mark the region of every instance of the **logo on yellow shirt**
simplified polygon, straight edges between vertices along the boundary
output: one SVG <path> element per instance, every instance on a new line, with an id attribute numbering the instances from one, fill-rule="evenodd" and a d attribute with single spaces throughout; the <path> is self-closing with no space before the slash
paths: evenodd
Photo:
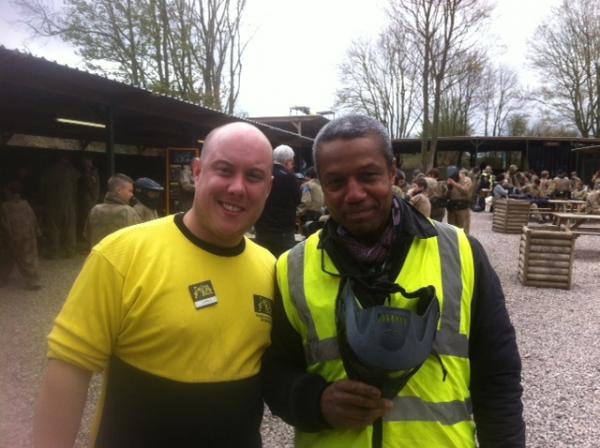
<path id="1" fill-rule="evenodd" d="M 254 309 L 256 314 L 259 318 L 265 322 L 272 323 L 272 308 L 273 304 L 272 300 L 266 297 L 254 294 Z"/>
<path id="2" fill-rule="evenodd" d="M 214 291 L 214 289 L 210 280 L 209 280 L 195 284 L 189 286 L 189 290 L 196 309 L 199 309 L 216 304 L 218 301 Z"/>

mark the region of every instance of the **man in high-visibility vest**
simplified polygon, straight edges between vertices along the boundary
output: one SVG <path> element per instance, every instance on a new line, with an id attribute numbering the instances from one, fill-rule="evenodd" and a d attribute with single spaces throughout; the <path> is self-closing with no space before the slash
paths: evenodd
<path id="1" fill-rule="evenodd" d="M 324 228 L 282 255 L 277 262 L 278 296 L 274 306 L 272 342 L 263 359 L 263 388 L 266 402 L 274 413 L 295 427 L 297 447 L 468 447 L 481 446 L 524 447 L 525 439 L 520 383 L 521 363 L 513 328 L 506 309 L 500 283 L 480 243 L 456 227 L 430 220 L 413 210 L 405 201 L 393 197 L 392 144 L 383 125 L 363 115 L 348 115 L 333 120 L 318 133 L 313 146 L 313 159 L 331 217 Z"/>

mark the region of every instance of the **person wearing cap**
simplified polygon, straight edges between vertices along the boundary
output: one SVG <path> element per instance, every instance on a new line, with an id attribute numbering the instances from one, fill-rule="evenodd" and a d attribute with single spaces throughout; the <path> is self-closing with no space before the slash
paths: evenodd
<path id="1" fill-rule="evenodd" d="M 245 234 L 260 215 L 271 186 L 272 149 L 268 139 L 260 130 L 250 124 L 238 122 L 218 127 L 206 137 L 201 157 L 193 162 L 195 196 L 191 210 L 122 229 L 108 236 L 92 249 L 49 335 L 48 368 L 34 417 L 33 442 L 35 447 L 72 447 L 78 430 L 92 372 L 104 372 L 103 392 L 97 410 L 91 446 L 114 447 L 164 447 L 259 448 L 261 444 L 260 425 L 264 413 L 259 373 L 262 353 L 270 341 L 271 313 L 274 294 L 274 257 L 265 249 L 246 238 Z"/>
<path id="2" fill-rule="evenodd" d="M 276 257 L 295 245 L 296 221 L 296 210 L 301 201 L 301 193 L 298 180 L 294 173 L 294 150 L 288 145 L 278 145 L 273 152 L 273 185 L 262 214 L 255 225 L 256 237 L 256 242 L 269 250 Z"/>
<path id="3" fill-rule="evenodd" d="M 480 243 L 461 229 L 429 219 L 413 210 L 405 201 L 394 199 L 391 142 L 386 130 L 377 120 L 361 115 L 348 115 L 334 119 L 321 129 L 313 144 L 313 158 L 330 216 L 324 228 L 282 255 L 277 262 L 277 280 L 279 295 L 274 303 L 272 344 L 263 357 L 263 384 L 265 400 L 272 412 L 296 428 L 296 447 L 469 447 L 480 446 L 525 447 L 525 428 L 522 413 L 521 363 L 513 327 L 508 315 L 501 286 Z M 408 328 L 415 328 L 433 316 L 437 334 L 404 331 Z M 380 353 L 398 353 L 398 359 Z M 395 372 L 394 364 L 407 366 Z M 414 351 L 421 356 L 410 359 Z"/>
<path id="4" fill-rule="evenodd" d="M 142 222 L 150 221 L 159 217 L 158 211 L 162 205 L 162 193 L 164 189 L 158 182 L 146 177 L 141 177 L 136 180 L 134 184 L 134 191 L 136 202 L 133 207 L 140 217 Z"/>
<path id="5" fill-rule="evenodd" d="M 90 211 L 84 227 L 84 235 L 91 248 L 108 235 L 122 228 L 142 222 L 139 215 L 130 204 L 133 196 L 133 180 L 127 175 L 120 173 L 116 173 L 108 179 L 107 184 L 108 190 L 104 198 L 103 203 L 95 205 Z"/>

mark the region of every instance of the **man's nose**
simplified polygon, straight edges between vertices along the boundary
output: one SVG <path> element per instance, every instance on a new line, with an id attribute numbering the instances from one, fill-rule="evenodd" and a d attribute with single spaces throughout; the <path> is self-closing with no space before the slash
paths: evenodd
<path id="1" fill-rule="evenodd" d="M 243 175 L 239 174 L 236 175 L 232 177 L 228 187 L 228 191 L 233 194 L 242 194 L 245 189 L 245 184 Z"/>
<path id="2" fill-rule="evenodd" d="M 346 202 L 355 202 L 363 200 L 365 196 L 365 192 L 363 187 L 361 183 L 357 180 L 353 178 L 350 178 L 347 185 Z"/>

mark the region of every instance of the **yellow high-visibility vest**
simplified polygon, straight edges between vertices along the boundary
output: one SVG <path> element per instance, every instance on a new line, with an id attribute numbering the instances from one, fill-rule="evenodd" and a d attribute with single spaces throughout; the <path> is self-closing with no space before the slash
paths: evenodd
<path id="1" fill-rule="evenodd" d="M 446 224 L 434 222 L 439 236 L 428 238 L 415 237 L 396 281 L 408 292 L 430 285 L 435 287 L 441 314 L 434 346 L 448 372 L 445 382 L 439 362 L 432 354 L 394 399 L 394 407 L 383 419 L 383 447 L 475 447 L 475 431 L 470 398 L 470 367 L 468 355 L 474 276 L 473 255 L 469 241 L 462 230 Z M 277 277 L 287 318 L 302 338 L 308 372 L 321 375 L 328 383 L 347 378 L 339 353 L 335 320 L 335 305 L 341 278 L 324 272 L 339 273 L 327 253 L 318 248 L 319 234 L 315 234 L 282 256 L 277 262 Z M 315 447 L 366 448 L 372 446 L 372 425 L 361 429 L 327 430 L 316 433 L 296 432 L 296 447 Z M 391 295 L 390 305 L 414 311 L 417 301 L 404 298 L 399 292 Z"/>

